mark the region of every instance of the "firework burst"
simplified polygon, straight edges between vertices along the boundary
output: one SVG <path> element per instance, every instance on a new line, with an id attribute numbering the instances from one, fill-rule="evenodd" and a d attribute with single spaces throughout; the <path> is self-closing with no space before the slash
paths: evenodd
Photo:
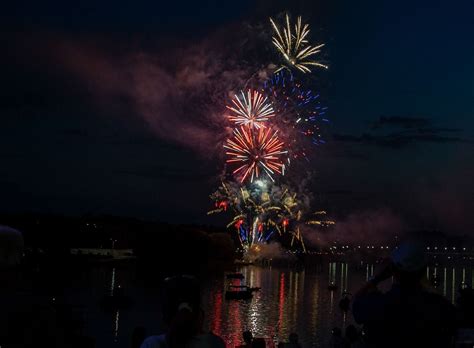
<path id="1" fill-rule="evenodd" d="M 260 84 L 263 75 L 255 73 L 247 81 L 241 91 L 233 96 L 227 104 L 224 115 L 234 129 L 224 144 L 227 167 L 223 173 L 222 184 L 210 197 L 214 203 L 214 207 L 207 214 L 224 213 L 233 215 L 227 226 L 236 230 L 239 241 L 246 253 L 259 249 L 261 244 L 276 241 L 288 248 L 295 250 L 306 251 L 302 233 L 305 224 L 320 227 L 326 227 L 334 223 L 323 216 L 326 212 L 317 212 L 306 222 L 305 217 L 309 204 L 309 195 L 301 189 L 301 183 L 298 183 L 298 195 L 280 179 L 275 183 L 276 176 L 284 175 L 291 158 L 306 157 L 306 145 L 304 139 L 308 140 L 317 145 L 324 143 L 320 130 L 320 121 L 325 122 L 329 121 L 324 116 L 326 108 L 320 105 L 319 95 L 310 90 L 305 89 L 293 77 L 292 72 L 310 73 L 313 67 L 328 68 L 316 58 L 324 44 L 314 46 L 308 42 L 309 25 L 302 23 L 301 17 L 297 17 L 296 23 L 290 24 L 290 16 L 286 14 L 286 22 L 280 26 L 270 17 L 273 30 L 272 42 L 282 56 L 282 63 L 264 84 Z"/>
<path id="2" fill-rule="evenodd" d="M 310 67 L 314 66 L 327 69 L 329 67 L 321 63 L 313 58 L 325 44 L 320 44 L 316 46 L 309 45 L 307 38 L 309 31 L 309 25 L 307 24 L 302 25 L 302 21 L 301 16 L 298 17 L 293 32 L 288 13 L 286 16 L 286 23 L 280 29 L 271 17 L 270 20 L 274 33 L 272 40 L 274 45 L 283 56 L 286 63 L 276 70 L 279 71 L 284 68 L 293 67 L 304 73 L 311 72 Z"/>
<path id="3" fill-rule="evenodd" d="M 287 152 L 284 148 L 284 144 L 278 137 L 278 132 L 268 128 L 260 128 L 256 130 L 250 127 L 240 126 L 242 127 L 234 129 L 232 138 L 228 139 L 224 146 L 227 150 L 225 154 L 229 157 L 226 162 L 240 164 L 233 172 L 239 179 L 242 184 L 248 177 L 251 183 L 264 173 L 274 182 L 274 174 L 280 174 L 284 175 L 285 167 L 282 158 Z"/>
<path id="4" fill-rule="evenodd" d="M 243 188 L 239 182 L 223 182 L 217 191 L 209 197 L 215 202 L 216 209 L 209 211 L 207 215 L 229 211 L 229 209 L 233 212 L 233 216 L 227 227 L 235 228 L 242 247 L 247 250 L 256 243 L 266 243 L 275 239 L 291 239 L 291 248 L 297 241 L 301 248 L 305 250 L 304 242 L 298 226 L 302 216 L 303 204 L 287 186 L 278 186 L 268 181 L 259 179 Z"/>
<path id="5" fill-rule="evenodd" d="M 226 106 L 229 111 L 228 119 L 239 126 L 243 125 L 258 128 L 265 128 L 265 122 L 275 115 L 272 106 L 262 94 L 255 90 L 248 89 L 247 92 L 241 91 L 240 94 L 236 94 L 232 100 L 232 104 Z"/>
<path id="6" fill-rule="evenodd" d="M 303 87 L 301 83 L 296 80 L 291 72 L 285 70 L 272 75 L 262 86 L 261 91 L 266 95 L 273 106 L 276 116 L 272 122 L 278 129 L 283 130 L 280 136 L 284 139 L 291 158 L 296 158 L 307 157 L 307 151 L 310 144 L 318 146 L 326 143 L 323 134 L 329 121 L 326 115 L 327 107 L 323 106 L 321 103 L 319 94 Z"/>

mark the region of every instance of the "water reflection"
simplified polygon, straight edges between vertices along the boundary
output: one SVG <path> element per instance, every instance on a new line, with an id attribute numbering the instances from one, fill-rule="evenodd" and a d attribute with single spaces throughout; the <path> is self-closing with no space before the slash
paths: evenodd
<path id="1" fill-rule="evenodd" d="M 114 295 L 115 285 L 115 277 L 116 269 L 114 266 L 112 269 L 110 285 L 110 296 L 112 296 Z"/>
<path id="2" fill-rule="evenodd" d="M 258 336 L 263 336 L 276 341 L 286 340 L 291 332 L 297 332 L 303 345 L 313 346 L 318 345 L 326 345 L 330 338 L 331 328 L 336 326 L 342 329 L 353 322 L 351 313 L 343 313 L 337 304 L 345 293 L 354 293 L 363 282 L 373 276 L 378 270 L 379 264 L 367 263 L 351 264 L 347 262 L 328 262 L 324 267 L 328 272 L 318 272 L 318 267 L 307 268 L 303 271 L 288 269 L 262 268 L 253 266 L 246 267 L 242 269 L 249 286 L 262 288 L 251 301 L 224 301 L 221 293 L 211 292 L 212 299 L 208 302 L 210 307 L 206 311 L 210 316 L 211 328 L 225 339 L 228 345 L 232 347 L 241 343 L 241 334 L 243 330 L 250 329 Z M 459 285 L 466 282 L 467 272 L 465 268 L 431 266 L 427 269 L 426 278 L 434 284 L 438 282 L 443 284 L 442 293 L 454 303 Z M 337 286 L 337 291 L 330 291 L 327 286 L 332 283 Z M 383 284 L 382 289 L 386 290 L 391 286 L 390 281 Z M 437 278 L 442 271 L 442 279 Z"/>
<path id="3" fill-rule="evenodd" d="M 367 263 L 366 268 L 366 281 L 367 281 L 372 277 L 374 276 L 374 264 L 371 264 Z"/>
<path id="4" fill-rule="evenodd" d="M 446 279 L 447 271 L 446 267 L 444 267 L 443 284 L 443 295 L 446 296 L 447 284 Z"/>
<path id="5" fill-rule="evenodd" d="M 114 342 L 117 342 L 119 333 L 119 325 L 120 311 L 118 310 L 115 311 L 114 328 Z"/>
<path id="6" fill-rule="evenodd" d="M 455 293 L 456 295 L 455 286 L 455 269 L 453 266 L 452 273 L 452 282 L 451 297 L 451 301 L 454 305 L 455 301 Z"/>
<path id="7" fill-rule="evenodd" d="M 287 340 L 290 333 L 295 332 L 299 333 L 302 343 L 310 345 L 326 342 L 329 336 L 320 332 L 330 332 L 330 328 L 337 326 L 341 327 L 353 322 L 350 315 L 344 315 L 335 304 L 340 301 L 342 293 L 349 290 L 350 279 L 352 275 L 349 271 L 349 263 L 332 262 L 328 265 L 329 273 L 318 273 L 315 268 L 312 272 L 308 269 L 300 271 L 284 269 L 261 268 L 252 266 L 243 268 L 242 272 L 246 277 L 249 286 L 262 288 L 261 292 L 256 292 L 254 298 L 250 301 L 224 301 L 221 293 L 214 289 L 223 289 L 227 280 L 223 279 L 221 286 L 211 288 L 208 301 L 209 307 L 205 309 L 209 316 L 209 327 L 216 333 L 222 336 L 230 347 L 240 344 L 242 331 L 248 329 L 252 330 L 256 336 L 262 336 L 275 341 Z M 337 284 L 340 291 L 329 291 L 327 287 L 330 282 Z"/>
<path id="8" fill-rule="evenodd" d="M 343 293 L 344 289 L 344 285 L 345 273 L 344 268 L 345 264 L 344 263 L 340 263 L 341 268 L 340 277 L 340 290 L 341 294 Z"/>
<path id="9" fill-rule="evenodd" d="M 255 292 L 252 301 L 225 301 L 224 292 L 229 281 L 222 276 L 207 280 L 203 285 L 203 304 L 208 328 L 223 337 L 230 348 L 240 344 L 243 330 L 252 330 L 256 336 L 262 336 L 274 341 L 287 340 L 290 332 L 298 332 L 302 346 L 327 346 L 332 328 L 337 327 L 343 329 L 353 322 L 351 313 L 344 314 L 337 305 L 345 292 L 354 293 L 364 282 L 379 271 L 379 264 L 362 262 L 351 263 L 339 261 L 326 262 L 300 270 L 285 268 L 247 266 L 239 270 L 245 275 L 245 281 L 231 280 L 237 284 L 245 284 L 251 287 L 261 287 L 260 292 Z M 115 342 L 115 347 L 128 347 L 130 333 L 135 326 L 142 325 L 146 327 L 148 332 L 157 334 L 162 332 L 156 323 L 160 315 L 159 309 L 149 304 L 159 302 L 158 291 L 148 291 L 138 286 L 134 289 L 124 269 L 109 268 L 101 273 L 102 291 L 99 295 L 113 293 L 119 283 L 126 286 L 127 291 L 135 292 L 134 300 L 136 305 L 130 309 L 94 316 L 89 324 L 95 331 L 93 336 L 102 335 L 106 338 L 97 340 L 101 343 L 107 342 L 108 346 Z M 431 265 L 426 271 L 427 284 L 433 284 L 435 289 L 455 303 L 459 288 L 474 281 L 474 273 L 471 265 Z M 330 291 L 327 286 L 333 282 L 338 288 L 334 291 Z M 387 290 L 391 285 L 389 281 L 382 284 L 382 289 Z M 96 323 L 100 319 L 102 323 Z"/>
<path id="10" fill-rule="evenodd" d="M 336 281 L 336 262 L 332 262 L 330 263 L 329 264 L 329 279 L 330 283 L 335 283 Z"/>
<path id="11" fill-rule="evenodd" d="M 340 271 L 340 289 L 341 295 L 346 292 L 347 292 L 348 286 L 348 263 L 340 263 L 341 270 Z"/>

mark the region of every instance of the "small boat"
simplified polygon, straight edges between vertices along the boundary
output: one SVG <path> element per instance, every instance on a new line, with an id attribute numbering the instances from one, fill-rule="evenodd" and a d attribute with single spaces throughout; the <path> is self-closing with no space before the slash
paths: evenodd
<path id="1" fill-rule="evenodd" d="M 226 274 L 226 278 L 229 279 L 244 279 L 244 275 L 241 273 L 237 273 L 237 272 L 235 273 L 230 273 Z"/>
<path id="2" fill-rule="evenodd" d="M 226 292 L 225 293 L 225 298 L 228 300 L 232 299 L 241 300 L 252 299 L 253 295 L 252 291 L 246 286 L 236 286 L 230 285 Z"/>
<path id="3" fill-rule="evenodd" d="M 328 290 L 333 291 L 337 290 L 338 288 L 337 284 L 333 282 L 331 282 L 330 284 L 329 282 L 328 289 Z"/>
<path id="4" fill-rule="evenodd" d="M 229 285 L 230 288 L 240 289 L 247 290 L 251 292 L 255 292 L 260 290 L 262 288 L 260 287 L 249 287 L 245 285 Z"/>

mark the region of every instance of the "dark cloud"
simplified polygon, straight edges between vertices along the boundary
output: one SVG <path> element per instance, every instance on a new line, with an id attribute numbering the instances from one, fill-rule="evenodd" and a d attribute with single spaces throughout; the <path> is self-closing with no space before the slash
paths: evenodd
<path id="1" fill-rule="evenodd" d="M 435 122 L 431 119 L 423 117 L 390 116 L 380 116 L 379 119 L 371 123 L 371 128 L 374 129 L 386 128 L 389 129 L 398 129 L 415 130 L 419 133 L 435 133 L 439 132 L 454 133 L 458 133 L 462 131 L 462 130 L 458 128 L 444 127 L 438 127 L 434 125 Z"/>
<path id="2" fill-rule="evenodd" d="M 433 125 L 430 119 L 419 117 L 415 117 L 393 116 L 381 116 L 378 120 L 372 123 L 372 128 L 375 129 L 387 126 L 393 127 L 397 127 L 409 129 L 416 128 L 422 128 Z"/>
<path id="3" fill-rule="evenodd" d="M 462 136 L 462 131 L 456 128 L 442 127 L 436 126 L 433 121 L 427 118 L 394 116 L 386 117 L 383 116 L 374 122 L 370 123 L 369 130 L 360 135 L 348 134 L 334 134 L 333 139 L 338 142 L 355 143 L 374 146 L 392 148 L 401 148 L 418 143 L 436 143 L 440 144 L 457 143 L 472 143 L 472 141 Z"/>
<path id="4" fill-rule="evenodd" d="M 356 143 L 368 145 L 373 145 L 383 147 L 398 148 L 402 148 L 415 143 L 452 143 L 469 142 L 468 140 L 458 137 L 451 137 L 434 134 L 393 134 L 383 135 L 363 134 L 359 136 L 344 134 L 335 134 L 333 138 L 335 141 Z"/>

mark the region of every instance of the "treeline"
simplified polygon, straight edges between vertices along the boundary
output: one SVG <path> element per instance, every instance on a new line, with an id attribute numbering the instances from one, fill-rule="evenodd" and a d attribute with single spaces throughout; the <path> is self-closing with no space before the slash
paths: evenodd
<path id="1" fill-rule="evenodd" d="M 87 216 L 75 217 L 55 215 L 21 214 L 13 215 L 0 215 L 0 224 L 9 226 L 20 230 L 23 234 L 27 250 L 40 250 L 49 256 L 66 258 L 71 248 L 101 248 L 132 249 L 137 257 L 137 262 L 140 267 L 146 269 L 165 269 L 169 271 L 187 271 L 193 274 L 202 269 L 220 268 L 233 262 L 235 254 L 235 245 L 230 235 L 223 229 L 210 226 L 168 224 L 154 221 L 146 221 L 137 219 L 111 216 Z"/>

